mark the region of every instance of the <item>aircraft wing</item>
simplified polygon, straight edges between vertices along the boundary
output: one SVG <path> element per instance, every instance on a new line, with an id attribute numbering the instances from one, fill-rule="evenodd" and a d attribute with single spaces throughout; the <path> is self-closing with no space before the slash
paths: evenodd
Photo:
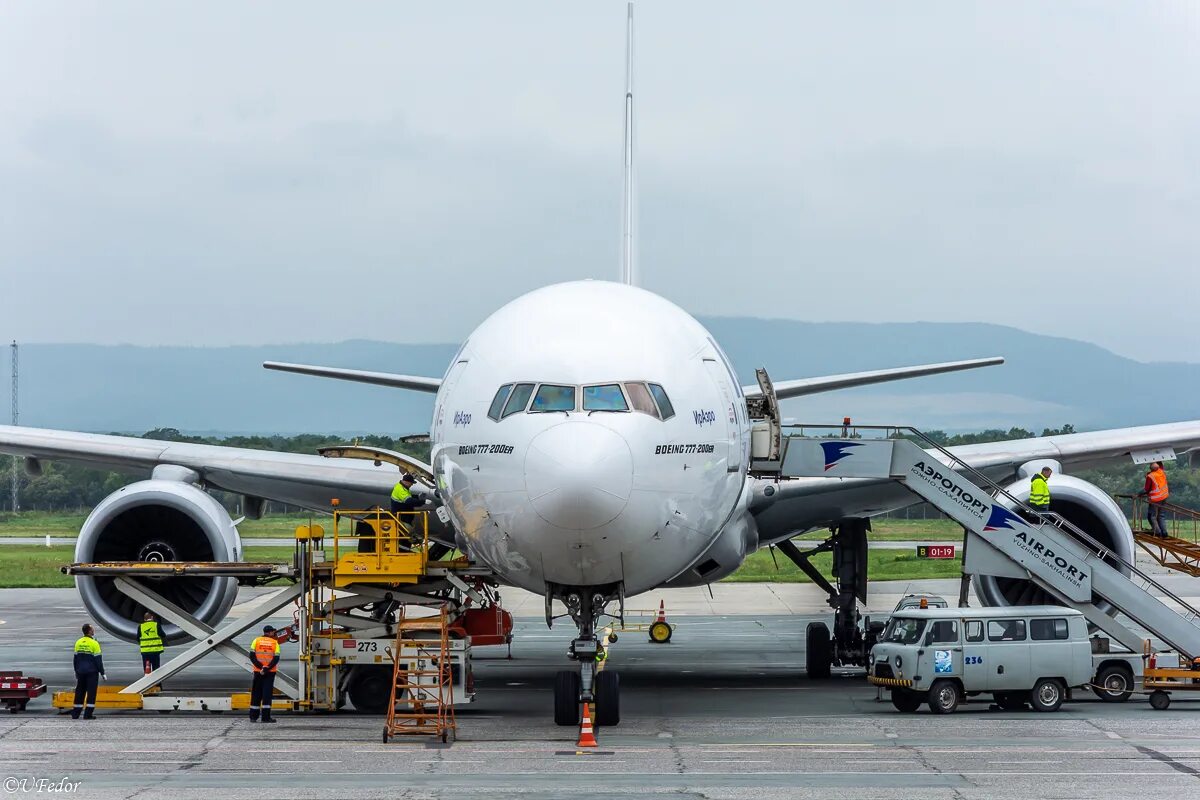
<path id="1" fill-rule="evenodd" d="M 327 510 L 336 496 L 345 508 L 366 508 L 386 501 L 397 478 L 397 468 L 389 463 L 376 466 L 370 461 L 259 450 L 24 427 L 0 426 L 0 452 L 39 460 L 67 462 L 92 467 L 146 475 L 158 465 L 179 465 L 198 472 L 206 486 L 255 497 L 260 497 L 317 510 Z"/>
<path id="2" fill-rule="evenodd" d="M 1003 357 L 984 358 L 877 370 L 774 382 L 774 393 L 779 400 L 861 386 L 940 374 L 1003 364 Z M 748 397 L 754 397 L 761 394 L 760 386 L 743 386 L 743 393 Z"/>
<path id="3" fill-rule="evenodd" d="M 1172 448 L 1179 454 L 1200 449 L 1200 421 L 1185 422 L 969 445 L 948 448 L 952 453 L 997 482 L 1006 483 L 1015 479 L 1017 468 L 1028 460 L 1054 459 L 1067 469 L 1081 469 L 1129 458 L 1135 452 Z M 920 499 L 895 481 L 867 479 L 799 478 L 778 482 L 763 480 L 756 485 L 752 508 L 759 531 L 760 542 L 765 545 L 810 530 L 827 526 L 838 519 L 855 516 L 872 516 L 919 503 Z M 950 461 L 941 453 L 930 451 L 932 457 L 944 462 Z M 763 490 L 769 485 L 774 486 L 772 496 L 767 498 Z"/>

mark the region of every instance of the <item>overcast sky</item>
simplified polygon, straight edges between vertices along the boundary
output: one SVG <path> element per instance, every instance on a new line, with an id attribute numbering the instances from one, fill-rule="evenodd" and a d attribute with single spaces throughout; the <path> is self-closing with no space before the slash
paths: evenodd
<path id="1" fill-rule="evenodd" d="M 624 2 L 284 3 L 62 3 L 4 2 L 0 32 L 0 337 L 46 342 L 213 344 L 343 340 L 458 341 L 500 303 L 548 282 L 618 276 Z M 642 0 L 636 9 L 641 283 L 697 314 L 752 315 L 816 320 L 983 321 L 1087 340 L 1144 360 L 1200 360 L 1197 308 L 1200 293 L 1200 5 L 1195 2 L 750 3 Z"/>

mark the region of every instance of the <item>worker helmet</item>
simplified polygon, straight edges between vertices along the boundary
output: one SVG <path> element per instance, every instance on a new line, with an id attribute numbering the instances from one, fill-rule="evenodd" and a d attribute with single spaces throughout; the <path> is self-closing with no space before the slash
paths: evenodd
<path id="1" fill-rule="evenodd" d="M 263 631 L 264 634 L 269 634 L 273 633 L 277 629 L 272 625 L 268 624 L 264 626 Z"/>

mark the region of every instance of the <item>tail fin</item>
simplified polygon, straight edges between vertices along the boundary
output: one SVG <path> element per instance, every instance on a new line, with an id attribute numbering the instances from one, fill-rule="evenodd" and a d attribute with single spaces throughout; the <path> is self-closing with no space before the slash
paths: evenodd
<path id="1" fill-rule="evenodd" d="M 633 16 L 634 2 L 630 0 L 627 5 L 627 31 L 626 74 L 624 140 L 624 182 L 622 216 L 622 247 L 621 282 L 630 285 L 636 285 L 636 242 L 635 227 L 636 219 L 634 153 L 634 112 L 633 89 L 634 46 L 633 31 Z"/>

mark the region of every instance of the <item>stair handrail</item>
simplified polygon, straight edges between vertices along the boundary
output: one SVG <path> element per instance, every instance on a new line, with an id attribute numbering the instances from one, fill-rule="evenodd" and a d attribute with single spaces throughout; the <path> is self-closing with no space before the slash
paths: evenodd
<path id="1" fill-rule="evenodd" d="M 1056 512 L 1045 512 L 1037 510 L 1011 494 L 999 484 L 952 452 L 913 426 L 893 425 L 799 424 L 788 424 L 780 427 L 789 428 L 808 428 L 848 430 L 873 430 L 897 433 L 908 432 L 948 459 L 962 467 L 962 471 L 974 479 L 978 479 L 988 488 L 1001 495 L 1025 512 L 1061 529 L 1065 529 L 1094 550 L 1102 560 L 1111 558 L 1174 601 L 1194 619 L 1200 619 L 1200 611 L 1122 557 Z M 844 434 L 842 438 L 850 438 Z"/>

